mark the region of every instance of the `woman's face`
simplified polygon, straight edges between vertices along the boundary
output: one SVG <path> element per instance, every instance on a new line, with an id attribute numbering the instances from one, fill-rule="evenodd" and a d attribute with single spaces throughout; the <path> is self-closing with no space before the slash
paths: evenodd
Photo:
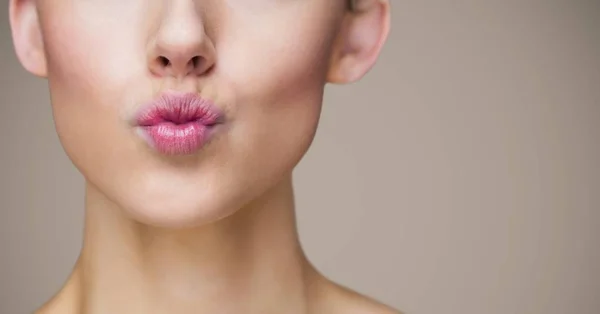
<path id="1" fill-rule="evenodd" d="M 37 5 L 56 129 L 65 151 L 90 184 L 134 218 L 145 223 L 162 226 L 188 226 L 202 224 L 228 215 L 248 202 L 266 192 L 289 174 L 307 150 L 315 134 L 320 112 L 323 92 L 333 48 L 344 13 L 345 1 L 303 0 L 206 0 L 202 1 L 170 0 L 159 1 L 135 0 L 80 0 L 62 1 L 38 0 Z M 186 151 L 161 152 L 135 122 L 135 114 L 150 102 L 172 92 L 194 94 L 208 102 L 222 115 L 219 126 L 204 126 L 210 133 L 203 144 Z"/>

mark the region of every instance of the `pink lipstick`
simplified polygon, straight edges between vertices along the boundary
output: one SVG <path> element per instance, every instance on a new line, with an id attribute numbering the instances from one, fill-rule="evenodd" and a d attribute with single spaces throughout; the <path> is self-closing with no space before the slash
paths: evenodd
<path id="1" fill-rule="evenodd" d="M 142 107 L 135 116 L 135 123 L 139 135 L 152 147 L 160 153 L 168 155 L 185 155 L 194 153 L 203 147 L 209 139 L 215 127 L 222 122 L 223 114 L 211 101 L 204 99 L 193 93 L 183 93 L 169 92 L 161 95 L 155 100 Z"/>

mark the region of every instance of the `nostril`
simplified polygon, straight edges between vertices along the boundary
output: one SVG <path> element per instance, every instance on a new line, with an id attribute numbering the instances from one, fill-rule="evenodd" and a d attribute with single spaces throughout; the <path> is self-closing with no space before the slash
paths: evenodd
<path id="1" fill-rule="evenodd" d="M 194 56 L 190 61 L 191 62 L 194 69 L 197 68 L 199 62 L 199 58 L 198 56 Z"/>
<path id="2" fill-rule="evenodd" d="M 207 63 L 206 59 L 202 56 L 198 55 L 188 58 L 186 63 L 180 62 L 185 60 L 182 58 L 169 58 L 163 55 L 160 55 L 155 57 L 150 66 L 150 71 L 155 75 L 161 76 L 168 75 L 172 76 L 195 75 L 193 76 L 201 75 L 209 71 L 212 66 L 211 64 Z"/>
<path id="3" fill-rule="evenodd" d="M 170 60 L 167 58 L 163 56 L 160 56 L 158 59 L 159 62 L 161 66 L 165 67 L 170 65 Z"/>

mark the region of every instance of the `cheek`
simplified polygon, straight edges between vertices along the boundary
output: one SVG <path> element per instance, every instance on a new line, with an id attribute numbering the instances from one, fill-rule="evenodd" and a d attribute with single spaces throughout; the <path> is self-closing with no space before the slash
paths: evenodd
<path id="1" fill-rule="evenodd" d="M 130 83 L 135 80 L 138 89 L 146 87 L 143 81 L 145 77 L 133 71 L 142 62 L 134 59 L 136 48 L 129 39 L 133 36 L 124 32 L 120 34 L 111 31 L 96 28 L 84 21 L 74 19 L 70 21 L 48 21 L 44 28 L 45 45 L 48 68 L 48 81 L 56 130 L 65 151 L 77 168 L 88 178 L 97 179 L 102 177 L 101 169 L 113 169 L 128 162 L 129 158 L 123 158 L 123 148 L 128 149 L 131 141 L 130 137 L 121 126 L 119 109 L 124 106 L 129 95 L 136 91 L 136 87 Z"/>
<path id="2" fill-rule="evenodd" d="M 303 148 L 312 140 L 318 120 L 333 38 L 332 26 L 327 23 L 310 23 L 308 18 L 298 18 L 304 22 L 294 23 L 287 22 L 293 16 L 285 16 L 280 19 L 269 18 L 267 22 L 262 23 L 251 20 L 238 19 L 228 23 L 227 31 L 219 43 L 219 76 L 230 84 L 236 95 L 237 113 L 245 118 L 243 123 L 251 125 L 247 128 L 260 133 L 252 137 L 258 140 L 264 139 L 267 152 L 278 149 L 293 152 Z M 269 146 L 268 142 L 279 144 Z M 321 18 L 326 21 L 332 19 Z"/>
<path id="3" fill-rule="evenodd" d="M 229 24 L 228 30 L 218 43 L 218 61 L 217 74 L 219 79 L 226 83 L 235 94 L 235 120 L 230 133 L 232 156 L 244 156 L 231 161 L 231 170 L 235 169 L 238 183 L 249 187 L 262 188 L 257 182 L 268 183 L 291 171 L 308 149 L 315 135 L 319 118 L 331 41 L 324 34 L 331 33 L 320 27 L 310 24 L 281 27 L 271 27 L 269 31 L 266 27 L 245 25 L 241 19 Z"/>
<path id="4" fill-rule="evenodd" d="M 139 85 L 140 71 L 144 70 L 145 61 L 140 59 L 146 55 L 139 53 L 142 49 L 136 36 L 136 28 L 126 27 L 117 23 L 104 23 L 91 19 L 89 14 L 82 17 L 79 11 L 65 9 L 74 17 L 67 19 L 55 19 L 45 21 L 42 28 L 44 33 L 46 54 L 49 73 L 49 83 L 52 91 L 60 92 L 67 89 L 70 94 L 77 94 L 95 99 L 107 99 L 105 103 L 118 106 L 111 98 L 122 92 L 124 87 L 136 78 Z M 62 16 L 70 14 L 63 12 Z"/>
<path id="5" fill-rule="evenodd" d="M 326 23 L 315 23 L 306 18 L 299 18 L 300 22 L 290 24 L 289 20 L 295 17 L 285 14 L 280 18 L 266 17 L 263 22 L 241 18 L 229 21 L 226 28 L 226 33 L 221 36 L 218 44 L 219 54 L 219 68 L 227 80 L 235 84 L 235 89 L 243 96 L 253 95 L 257 93 L 286 94 L 310 91 L 318 92 L 319 85 L 323 84 L 326 76 L 333 34 L 330 26 Z"/>
<path id="6" fill-rule="evenodd" d="M 84 138 L 99 143 L 115 139 L 110 139 L 111 132 L 117 132 L 115 126 L 120 123 L 118 114 L 123 107 L 132 103 L 131 97 L 148 88 L 143 71 L 145 63 L 139 58 L 144 56 L 139 53 L 140 49 L 133 30 L 125 28 L 121 31 L 114 31 L 115 25 L 109 25 L 98 28 L 97 23 L 84 18 L 74 18 L 59 20 L 46 20 L 43 26 L 48 72 L 48 78 L 56 127 L 65 147 L 75 146 L 74 142 L 81 142 Z M 80 151 L 92 148 L 84 143 L 75 147 Z"/>

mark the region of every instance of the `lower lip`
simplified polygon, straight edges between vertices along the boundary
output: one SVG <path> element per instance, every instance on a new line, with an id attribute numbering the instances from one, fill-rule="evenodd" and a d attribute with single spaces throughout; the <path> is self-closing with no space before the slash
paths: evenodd
<path id="1" fill-rule="evenodd" d="M 141 126 L 137 128 L 141 136 L 155 149 L 160 153 L 168 155 L 188 155 L 198 151 L 206 144 L 215 126 L 207 126 L 199 122 L 194 121 L 181 124 L 176 124 L 169 122 L 165 122 L 150 126 Z"/>

